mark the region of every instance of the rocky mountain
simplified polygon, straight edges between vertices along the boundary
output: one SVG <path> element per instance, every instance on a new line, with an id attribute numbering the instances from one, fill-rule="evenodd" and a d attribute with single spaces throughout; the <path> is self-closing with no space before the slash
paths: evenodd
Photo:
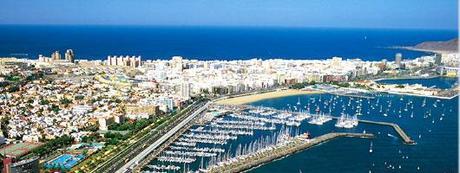
<path id="1" fill-rule="evenodd" d="M 418 49 L 428 50 L 439 51 L 458 51 L 458 38 L 456 38 L 451 40 L 445 41 L 428 41 L 420 43 L 414 46 L 413 48 Z"/>

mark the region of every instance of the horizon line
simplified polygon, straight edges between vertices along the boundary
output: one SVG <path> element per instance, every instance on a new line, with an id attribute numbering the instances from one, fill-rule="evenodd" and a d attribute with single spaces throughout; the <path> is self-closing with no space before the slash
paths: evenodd
<path id="1" fill-rule="evenodd" d="M 303 29 L 371 29 L 380 30 L 378 29 L 385 30 L 432 30 L 455 31 L 459 32 L 459 28 L 431 28 L 409 27 L 366 27 L 358 26 L 354 27 L 348 26 L 291 26 L 269 25 L 172 25 L 140 24 L 25 24 L 17 23 L 19 24 L 9 23 L 4 23 L 0 25 L 1 26 L 87 26 L 89 27 L 94 26 L 98 26 L 102 27 L 104 26 L 111 27 L 109 26 L 128 27 L 174 27 L 179 28 L 184 27 L 184 28 L 188 27 L 201 28 L 199 27 L 208 28 L 266 28 L 280 28 Z"/>

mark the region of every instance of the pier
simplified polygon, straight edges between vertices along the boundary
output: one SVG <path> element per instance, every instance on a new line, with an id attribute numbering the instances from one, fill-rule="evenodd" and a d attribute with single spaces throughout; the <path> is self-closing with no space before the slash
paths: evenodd
<path id="1" fill-rule="evenodd" d="M 360 95 L 346 94 L 339 93 L 329 92 L 329 94 L 337 95 L 337 96 L 352 97 L 358 98 L 371 99 L 375 99 L 375 97 L 371 96 Z"/>
<path id="2" fill-rule="evenodd" d="M 266 150 L 244 157 L 239 158 L 231 162 L 226 163 L 217 165 L 209 168 L 206 172 L 215 173 L 219 173 L 226 172 L 224 173 L 242 172 L 249 169 L 253 168 L 272 161 L 276 159 L 284 157 L 288 155 L 293 154 L 317 145 L 339 137 L 365 138 L 372 138 L 375 136 L 372 134 L 358 133 L 329 133 L 324 135 L 316 137 L 312 139 L 307 139 L 300 137 L 294 138 L 293 140 L 286 144 L 274 147 L 274 148 Z"/>
<path id="3" fill-rule="evenodd" d="M 332 88 L 334 89 L 326 88 L 328 89 L 320 88 L 319 90 L 326 93 L 339 96 L 351 97 L 367 99 L 375 99 L 375 96 L 365 95 L 375 93 L 366 89 L 352 88 L 346 88 L 342 87 L 340 88 Z"/>
<path id="4" fill-rule="evenodd" d="M 367 120 L 359 120 L 359 122 L 371 124 L 381 125 L 393 127 L 394 129 L 402 139 L 405 144 L 411 145 L 415 145 L 417 143 L 409 137 L 400 126 L 394 123 L 382 122 L 373 121 Z"/>

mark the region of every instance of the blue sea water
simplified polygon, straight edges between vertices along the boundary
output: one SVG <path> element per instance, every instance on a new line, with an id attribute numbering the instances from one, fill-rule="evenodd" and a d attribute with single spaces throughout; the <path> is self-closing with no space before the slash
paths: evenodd
<path id="1" fill-rule="evenodd" d="M 416 84 L 420 84 L 423 86 L 427 87 L 431 87 L 443 89 L 447 89 L 451 88 L 456 85 L 458 85 L 458 78 L 457 78 L 456 78 L 434 77 L 436 78 L 424 78 L 404 79 L 386 79 L 377 81 L 378 83 L 387 84 L 411 84 L 409 85 Z"/>
<path id="2" fill-rule="evenodd" d="M 109 55 L 139 55 L 146 59 L 168 59 L 172 56 L 179 55 L 189 58 L 205 60 L 214 59 L 223 59 L 227 60 L 256 58 L 321 59 L 339 56 L 346 58 L 360 58 L 367 60 L 393 59 L 395 53 L 401 52 L 404 58 L 413 58 L 424 55 L 426 53 L 405 50 L 387 49 L 391 46 L 410 46 L 424 41 L 437 40 L 447 40 L 457 37 L 457 31 L 441 30 L 353 29 L 321 28 L 268 28 L 246 27 L 167 27 L 145 26 L 46 26 L 24 25 L 0 25 L 0 56 L 14 56 L 35 58 L 40 54 L 49 56 L 53 51 L 58 50 L 62 52 L 69 48 L 74 49 L 77 58 L 94 59 L 104 59 Z"/>

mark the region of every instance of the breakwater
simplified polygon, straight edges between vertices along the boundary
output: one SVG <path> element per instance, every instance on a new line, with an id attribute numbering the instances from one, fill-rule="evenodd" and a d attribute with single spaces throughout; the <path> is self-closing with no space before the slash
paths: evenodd
<path id="1" fill-rule="evenodd" d="M 238 158 L 228 162 L 211 167 L 204 172 L 215 173 L 226 173 L 241 172 L 258 166 L 272 161 L 276 159 L 284 157 L 288 155 L 293 154 L 317 145 L 339 137 L 367 138 L 372 138 L 375 136 L 373 134 L 359 133 L 328 133 L 311 139 L 307 139 L 306 136 L 302 135 L 280 145 L 252 154 Z"/>
<path id="2" fill-rule="evenodd" d="M 404 131 L 400 126 L 394 123 L 382 122 L 373 121 L 365 120 L 358 120 L 362 123 L 374 124 L 379 125 L 389 126 L 393 128 L 398 134 L 401 138 L 405 144 L 412 145 L 416 144 L 415 141 L 410 138 Z"/>

